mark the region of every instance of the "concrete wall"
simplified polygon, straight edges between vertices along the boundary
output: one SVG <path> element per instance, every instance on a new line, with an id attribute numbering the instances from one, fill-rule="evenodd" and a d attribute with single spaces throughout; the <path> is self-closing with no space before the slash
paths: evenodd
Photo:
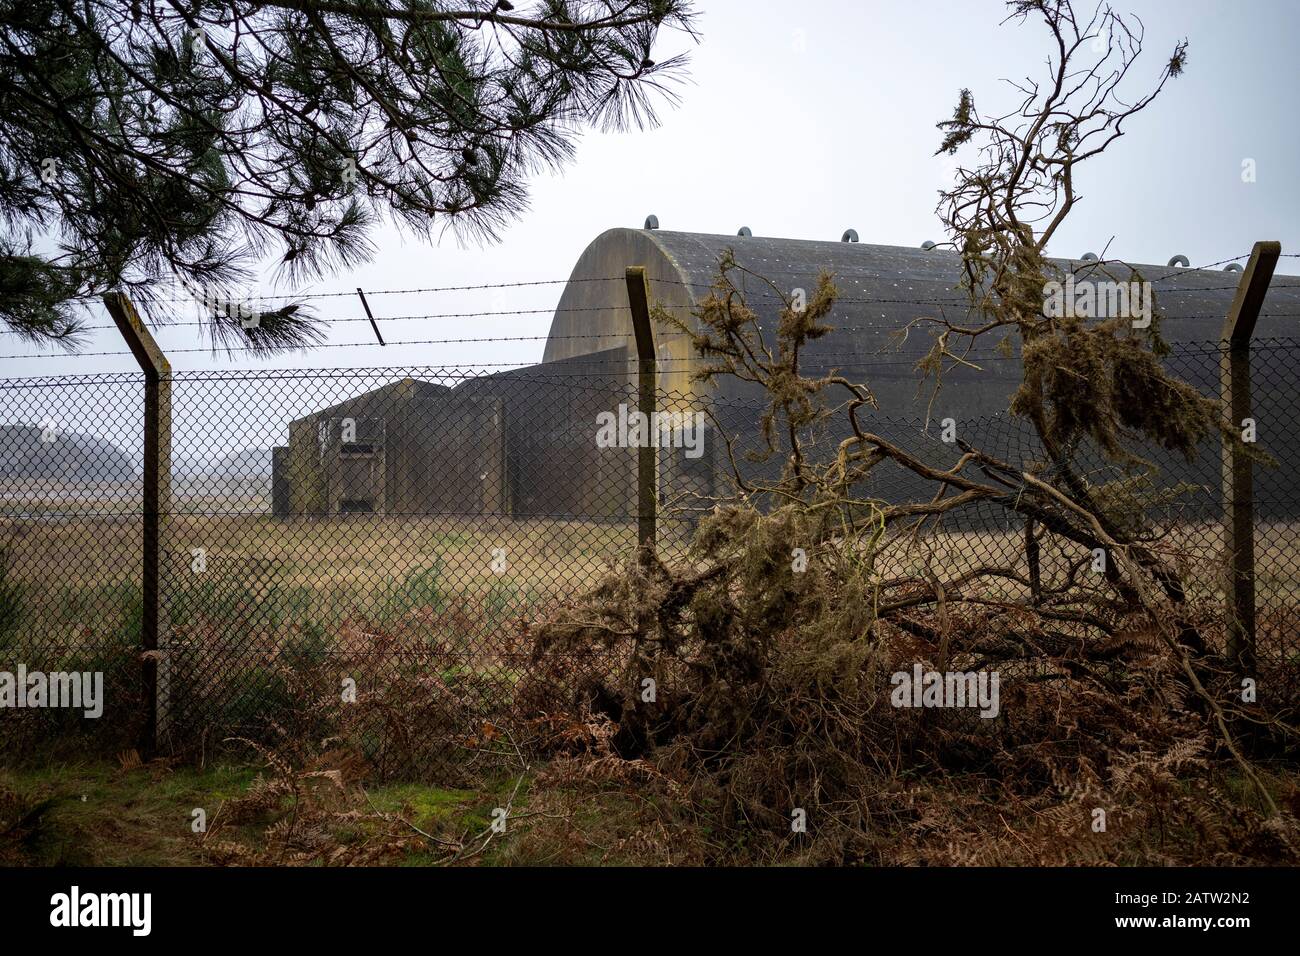
<path id="1" fill-rule="evenodd" d="M 370 500 L 376 514 L 500 513 L 505 507 L 504 424 L 500 400 L 457 393 L 436 383 L 407 379 L 373 390 L 291 422 L 287 450 L 273 457 L 273 483 L 285 486 L 288 514 L 339 514 L 345 501 Z M 373 446 L 370 453 L 340 445 L 338 423 L 351 418 L 357 424 L 357 444 Z"/>
<path id="2" fill-rule="evenodd" d="M 469 380 L 457 387 L 456 393 L 498 401 L 504 423 L 506 491 L 509 513 L 518 517 L 545 516 L 634 521 L 636 496 L 636 449 L 596 447 L 597 415 L 604 411 L 616 411 L 620 403 L 635 404 L 635 393 L 626 374 L 627 352 L 622 346 L 574 358 Z"/>

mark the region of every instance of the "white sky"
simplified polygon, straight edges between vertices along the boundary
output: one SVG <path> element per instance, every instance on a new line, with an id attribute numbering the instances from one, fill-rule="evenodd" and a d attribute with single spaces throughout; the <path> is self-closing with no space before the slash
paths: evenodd
<path id="1" fill-rule="evenodd" d="M 612 135 L 587 132 L 570 167 L 532 183 L 532 209 L 495 246 L 460 248 L 451 235 L 420 237 L 385 229 L 375 237 L 380 251 L 370 265 L 311 285 L 312 292 L 364 288 L 388 340 L 547 334 L 551 316 L 383 322 L 384 316 L 468 311 L 553 308 L 561 285 L 462 293 L 375 295 L 376 290 L 566 278 L 586 244 L 611 226 L 639 227 L 654 212 L 664 229 L 731 234 L 745 224 L 756 234 L 836 240 L 851 225 L 865 242 L 907 245 L 943 238 L 934 213 L 936 189 L 948 179 L 945 161 L 931 156 L 940 139 L 934 123 L 951 115 L 960 87 L 970 87 L 985 115 L 1011 107 L 1015 94 L 999 79 L 1043 76 L 1047 34 L 1037 23 L 999 25 L 1006 8 L 995 0 L 930 0 L 926 2 L 853 2 L 842 0 L 699 0 L 701 43 L 665 33 L 657 59 L 687 49 L 693 58 L 678 108 L 664 107 L 658 130 Z M 1256 239 L 1280 239 L 1285 252 L 1300 252 L 1300 128 L 1295 121 L 1300 4 L 1292 0 L 1229 2 L 1174 0 L 1115 0 L 1118 12 L 1138 14 L 1147 28 L 1146 51 L 1134 71 L 1135 93 L 1155 78 L 1178 38 L 1191 41 L 1187 70 L 1104 156 L 1084 166 L 1081 200 L 1050 252 L 1076 257 L 1110 244 L 1109 255 L 1158 264 L 1181 252 L 1196 265 L 1247 252 Z M 321 349 L 265 361 L 176 351 L 203 347 L 192 327 L 158 332 L 175 369 L 466 365 L 539 360 L 544 341 Z M 135 370 L 129 357 L 0 358 L 0 377 Z M 367 323 L 332 326 L 332 343 L 373 342 Z M 320 301 L 321 316 L 364 316 L 355 297 Z M 85 351 L 121 350 L 115 331 L 97 333 Z M 1255 159 L 1257 182 L 1242 183 L 1242 161 Z M 3 353 L 30 352 L 5 336 Z"/>

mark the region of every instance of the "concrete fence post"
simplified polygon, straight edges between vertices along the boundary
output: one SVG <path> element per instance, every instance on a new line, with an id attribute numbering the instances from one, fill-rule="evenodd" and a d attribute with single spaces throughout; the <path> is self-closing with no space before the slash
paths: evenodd
<path id="1" fill-rule="evenodd" d="M 145 376 L 142 518 L 143 522 L 143 603 L 141 651 L 146 713 L 138 749 L 148 760 L 166 738 L 169 730 L 170 664 L 169 626 L 163 599 L 164 566 L 171 549 L 168 512 L 171 500 L 171 445 L 172 435 L 171 368 L 168 360 L 142 322 L 131 300 L 124 293 L 107 293 L 103 301 Z"/>
<path id="2" fill-rule="evenodd" d="M 1253 476 L 1252 463 L 1239 444 L 1225 439 L 1222 444 L 1222 492 L 1224 505 L 1225 609 L 1227 624 L 1227 655 L 1242 676 L 1254 674 L 1256 625 Z M 1251 414 L 1250 345 L 1256 322 L 1280 253 L 1280 243 L 1273 241 L 1256 242 L 1248 263 L 1243 272 L 1223 328 L 1224 349 L 1220 361 L 1220 391 L 1225 412 L 1232 427 L 1240 430 Z"/>
<path id="3" fill-rule="evenodd" d="M 638 449 L 638 549 L 641 560 L 645 563 L 655 553 L 657 533 L 658 485 L 658 454 L 654 416 L 657 410 L 657 364 L 649 311 L 648 282 L 644 266 L 627 267 L 625 276 L 638 359 L 638 410 L 645 416 L 650 439 Z"/>

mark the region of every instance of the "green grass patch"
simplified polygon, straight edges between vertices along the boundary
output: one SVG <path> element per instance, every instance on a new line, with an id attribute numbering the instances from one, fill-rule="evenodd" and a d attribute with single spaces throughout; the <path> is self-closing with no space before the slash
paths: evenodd
<path id="1" fill-rule="evenodd" d="M 59 866 L 201 866 L 209 863 L 192 828 L 195 809 L 204 809 L 209 827 L 215 824 L 223 804 L 245 795 L 262 770 L 251 765 L 221 764 L 204 769 L 145 767 L 128 770 L 103 762 L 63 762 L 40 766 L 0 767 L 0 834 L 7 832 L 17 819 L 43 807 L 42 812 L 16 835 L 0 836 L 0 865 Z M 514 781 L 502 781 L 479 790 L 455 789 L 408 782 L 350 791 L 349 798 L 360 812 L 355 820 L 341 819 L 330 835 L 341 844 L 365 842 L 384 825 L 377 816 L 366 816 L 368 810 L 396 816 L 442 840 L 476 835 L 490 826 L 492 809 L 508 799 Z M 291 810 L 287 798 L 279 811 L 272 810 L 262 819 L 225 827 L 217 836 L 252 846 L 265 842 L 267 825 Z M 446 850 L 417 844 L 393 863 L 414 866 L 431 864 L 446 856 Z"/>

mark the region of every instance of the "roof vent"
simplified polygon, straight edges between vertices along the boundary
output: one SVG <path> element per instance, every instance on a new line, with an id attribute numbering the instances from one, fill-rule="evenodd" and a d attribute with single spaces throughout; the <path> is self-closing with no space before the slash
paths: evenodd
<path id="1" fill-rule="evenodd" d="M 1179 254 L 1174 256 L 1167 261 L 1167 266 L 1172 267 L 1178 266 L 1185 267 L 1190 267 L 1190 260 L 1184 255 Z"/>
<path id="2" fill-rule="evenodd" d="M 1224 267 L 1223 271 L 1234 272 L 1243 272 L 1244 270 L 1242 264 L 1233 262 Z"/>
<path id="3" fill-rule="evenodd" d="M 1083 262 L 1094 261 L 1099 261 L 1099 258 L 1097 254 L 1092 252 L 1085 252 L 1079 260 Z"/>
<path id="4" fill-rule="evenodd" d="M 643 229 L 654 230 L 659 229 L 659 221 L 656 215 L 652 214 L 646 217 Z"/>
<path id="5" fill-rule="evenodd" d="M 747 226 L 743 226 L 737 231 L 737 236 L 744 237 L 752 237 L 752 233 L 751 229 Z"/>
<path id="6" fill-rule="evenodd" d="M 859 241 L 858 233 L 854 229 L 850 228 L 843 233 L 840 242 L 851 242 L 855 243 Z"/>
<path id="7" fill-rule="evenodd" d="M 927 251 L 933 250 L 936 246 L 936 242 L 930 240 L 926 240 L 921 244 L 920 249 Z"/>

